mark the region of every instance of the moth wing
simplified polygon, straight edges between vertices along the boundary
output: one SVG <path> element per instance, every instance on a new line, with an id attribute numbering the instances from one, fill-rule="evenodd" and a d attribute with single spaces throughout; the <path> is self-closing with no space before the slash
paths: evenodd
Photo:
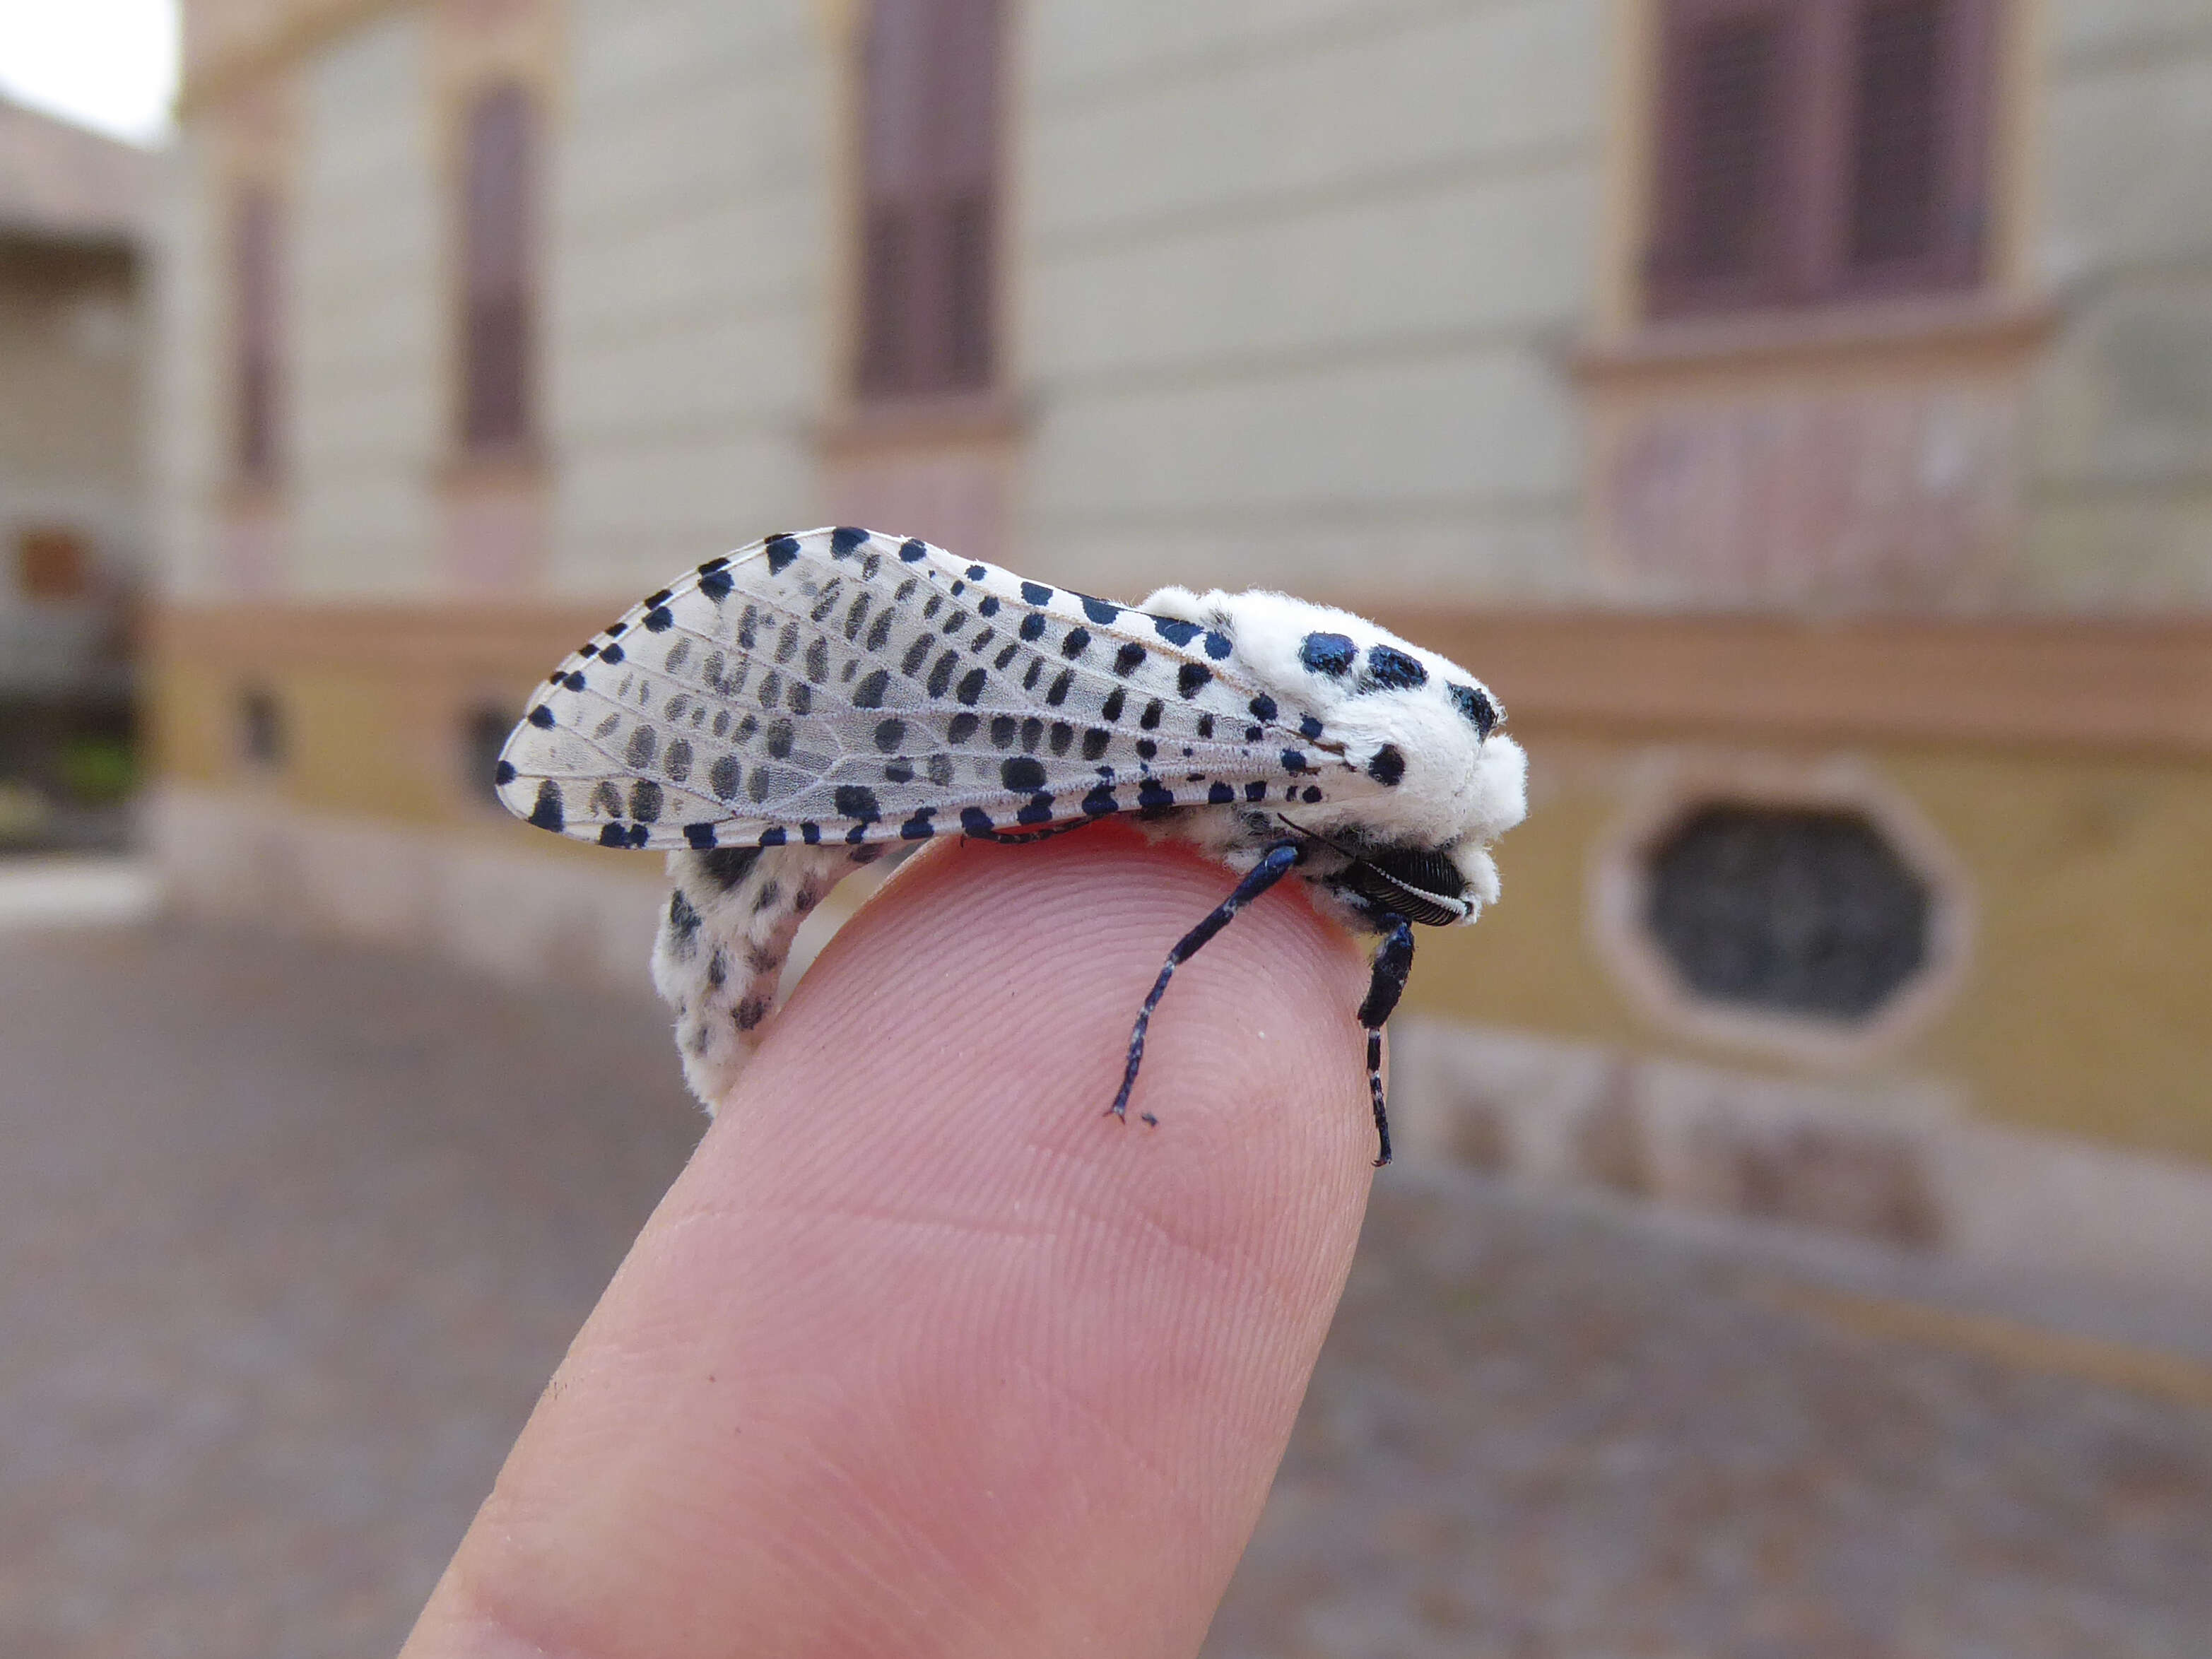
<path id="1" fill-rule="evenodd" d="M 1377 788 L 1357 767 L 1302 736 L 1303 711 L 1279 708 L 1237 664 L 1234 642 L 1219 631 L 1036 583 L 915 541 L 843 527 L 772 537 L 696 569 L 641 603 L 566 659 L 538 693 L 503 750 L 495 784 L 507 809 L 538 826 L 607 846 L 669 849 L 806 842 L 920 839 L 943 830 L 1018 828 L 1110 812 L 1362 796 Z"/>

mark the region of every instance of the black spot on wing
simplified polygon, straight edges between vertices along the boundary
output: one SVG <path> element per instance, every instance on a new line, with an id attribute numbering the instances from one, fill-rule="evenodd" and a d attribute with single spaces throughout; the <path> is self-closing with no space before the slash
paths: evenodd
<path id="1" fill-rule="evenodd" d="M 799 556 L 800 548 L 796 538 L 788 534 L 781 534 L 767 539 L 764 550 L 769 571 L 772 575 L 780 575 Z"/>
<path id="2" fill-rule="evenodd" d="M 564 828 L 565 809 L 562 791 L 556 782 L 549 779 L 541 781 L 532 811 L 527 821 L 534 826 L 558 832 Z"/>
<path id="3" fill-rule="evenodd" d="M 1369 776 L 1387 787 L 1395 787 L 1405 775 L 1407 763 L 1403 753 L 1395 744 L 1383 744 L 1370 760 L 1366 769 Z"/>

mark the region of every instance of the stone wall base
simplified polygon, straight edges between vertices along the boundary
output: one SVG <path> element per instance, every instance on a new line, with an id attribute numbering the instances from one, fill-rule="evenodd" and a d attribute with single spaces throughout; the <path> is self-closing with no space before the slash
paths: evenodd
<path id="1" fill-rule="evenodd" d="M 145 830 L 170 906 L 187 915 L 435 953 L 519 985 L 560 983 L 651 996 L 647 964 L 666 886 L 658 857 L 607 858 L 604 870 L 587 860 L 521 854 L 492 838 L 421 830 L 301 810 L 276 799 L 167 785 L 147 803 Z"/>
<path id="2" fill-rule="evenodd" d="M 1948 1258 L 1965 1266 L 2197 1301 L 2212 1297 L 2212 1170 L 1973 1120 L 1941 1085 L 1909 1079 L 1884 1084 L 1794 1081 L 1619 1052 L 1598 1045 L 1406 1016 L 1392 1025 L 1392 1116 L 1404 1158 L 1467 1166 L 1528 1186 L 1601 1190 L 1700 1212 L 1791 1224 Z"/>

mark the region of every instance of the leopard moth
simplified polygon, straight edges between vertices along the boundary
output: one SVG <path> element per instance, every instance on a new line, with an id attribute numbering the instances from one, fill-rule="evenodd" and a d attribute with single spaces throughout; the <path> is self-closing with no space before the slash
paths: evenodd
<path id="1" fill-rule="evenodd" d="M 1381 1035 L 1411 970 L 1413 926 L 1471 923 L 1499 890 L 1489 843 L 1524 816 L 1525 761 L 1489 690 L 1462 669 L 1350 614 L 1267 591 L 1197 593 L 1170 586 L 1133 608 L 1029 580 L 916 540 L 840 526 L 775 535 L 704 564 L 648 597 L 565 660 L 537 692 L 498 759 L 494 783 L 504 805 L 535 826 L 613 848 L 666 850 L 673 888 L 653 951 L 655 988 L 673 1007 L 686 1081 L 711 1111 L 727 1090 L 770 1011 L 791 940 L 805 915 L 854 868 L 939 835 L 1027 842 L 1126 813 L 1152 834 L 1189 842 L 1241 878 L 1220 904 L 1176 944 L 1137 1013 L 1113 1115 L 1125 1117 L 1151 1018 L 1176 969 L 1268 887 L 1296 871 L 1327 914 L 1380 942 L 1361 1009 L 1380 1166 L 1390 1158 Z"/>

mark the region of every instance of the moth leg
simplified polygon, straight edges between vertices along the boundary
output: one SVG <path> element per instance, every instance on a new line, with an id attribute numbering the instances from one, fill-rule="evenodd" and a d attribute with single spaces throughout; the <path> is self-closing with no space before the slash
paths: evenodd
<path id="1" fill-rule="evenodd" d="M 1096 817 L 1087 817 L 1064 823 L 1049 825 L 1035 830 L 1009 832 L 994 830 L 964 830 L 964 837 L 1001 845 L 1030 844 L 1087 827 L 1100 820 Z"/>
<path id="2" fill-rule="evenodd" d="M 1243 878 L 1230 895 L 1174 946 L 1139 1012 L 1131 1035 L 1124 1077 L 1109 1111 L 1126 1121 L 1126 1108 L 1141 1066 L 1150 1018 L 1163 997 L 1177 967 L 1210 941 L 1232 921 L 1243 907 L 1272 887 L 1304 859 L 1304 848 L 1297 842 L 1281 842 L 1268 848 L 1253 870 Z M 1141 1115 L 1147 1123 L 1157 1122 L 1149 1113 Z"/>
<path id="3" fill-rule="evenodd" d="M 1407 981 L 1415 951 L 1412 924 L 1402 918 L 1392 918 L 1395 924 L 1375 955 L 1370 989 L 1356 1016 L 1368 1031 L 1367 1061 L 1375 1122 L 1380 1145 L 1375 1167 L 1381 1168 L 1391 1163 L 1392 1154 L 1382 1074 L 1382 1030 Z"/>

